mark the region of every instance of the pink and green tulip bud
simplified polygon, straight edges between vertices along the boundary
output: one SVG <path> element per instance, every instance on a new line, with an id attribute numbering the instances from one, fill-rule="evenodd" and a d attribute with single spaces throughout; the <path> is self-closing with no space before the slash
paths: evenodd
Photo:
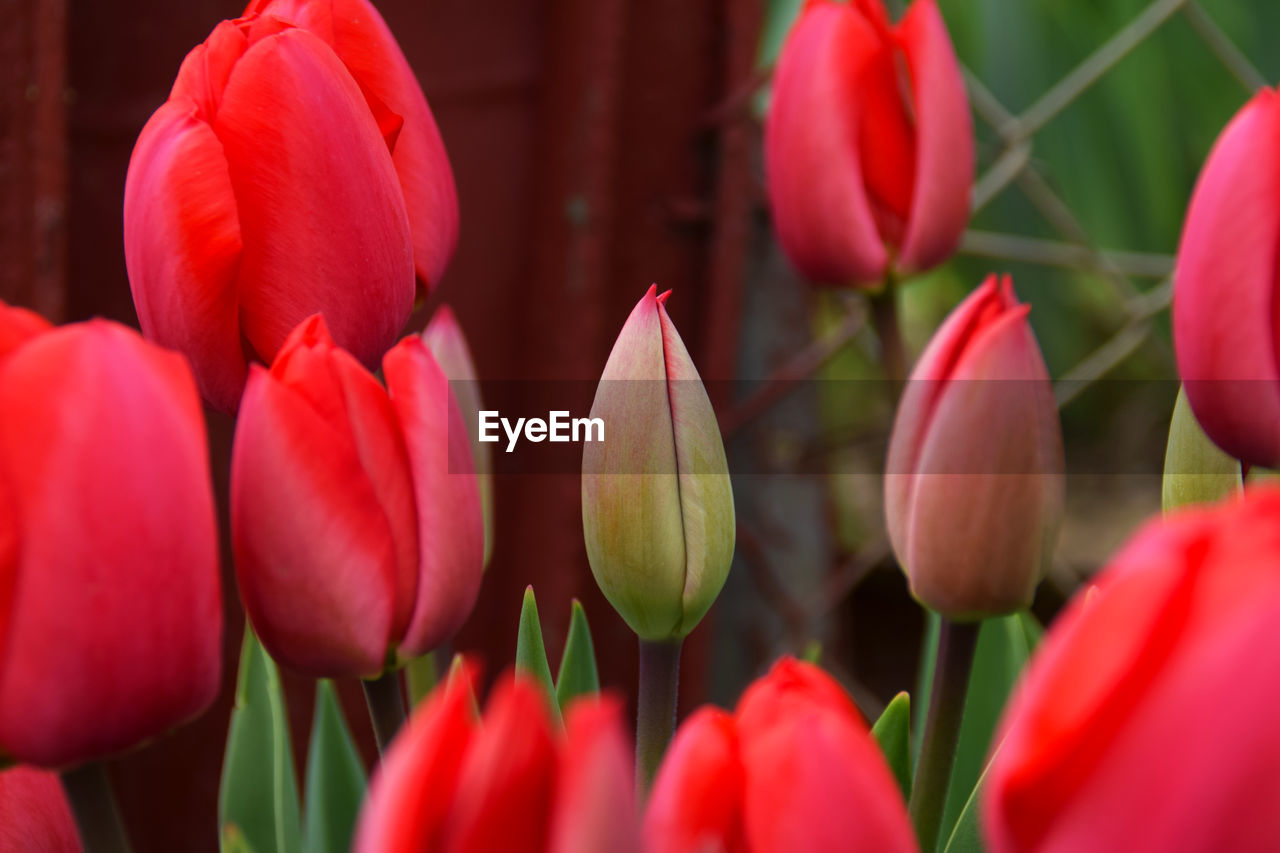
<path id="1" fill-rule="evenodd" d="M 1010 279 L 992 276 L 953 311 L 925 349 L 904 392 L 889 443 L 885 484 L 886 519 L 893 548 L 907 575 L 912 593 L 921 603 L 951 619 L 970 619 L 1015 611 L 1028 605 L 1053 547 L 1062 514 L 1064 481 L 1061 433 L 1046 366 L 1027 320 L 1029 306 L 1018 303 Z"/>
<path id="2" fill-rule="evenodd" d="M 642 640 L 681 639 L 695 627 L 713 603 L 725 581 L 734 551 L 735 515 L 726 459 L 718 424 L 700 377 L 664 307 L 669 292 L 658 296 L 652 286 L 632 312 L 615 343 L 598 387 L 590 417 L 604 420 L 604 441 L 584 445 L 582 489 L 584 533 L 593 575 L 607 599 Z"/>
<path id="3" fill-rule="evenodd" d="M 421 336 L 449 381 L 462 413 L 468 429 L 483 514 L 484 534 L 484 565 L 488 566 L 493 548 L 492 445 L 479 442 L 478 425 L 479 413 L 483 407 L 480 392 L 477 370 L 464 334 L 452 311 L 443 304 L 434 314 Z"/>

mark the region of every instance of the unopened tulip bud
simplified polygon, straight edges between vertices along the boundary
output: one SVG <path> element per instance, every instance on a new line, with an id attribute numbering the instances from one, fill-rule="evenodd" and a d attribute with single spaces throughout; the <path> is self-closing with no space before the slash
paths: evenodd
<path id="1" fill-rule="evenodd" d="M 889 443 L 885 487 L 886 519 L 893 548 L 908 577 L 913 595 L 923 604 L 955 621 L 1014 611 L 1028 605 L 1056 539 L 1063 503 L 1063 454 L 1060 428 L 1046 366 L 1026 317 L 1030 307 L 1017 302 L 1010 279 L 991 277 L 952 312 L 923 352 L 903 395 Z"/>
<path id="2" fill-rule="evenodd" d="M 593 574 L 606 597 L 642 640 L 681 639 L 697 625 L 716 598 L 727 576 L 734 550 L 735 516 L 726 458 L 715 414 L 693 363 L 665 309 L 666 293 L 658 297 L 652 286 L 627 319 L 606 364 L 590 416 L 604 420 L 605 440 L 584 445 L 582 492 L 585 541 Z"/>
<path id="3" fill-rule="evenodd" d="M 765 131 L 765 162 L 768 190 L 780 243 L 792 262 L 814 283 L 840 285 L 880 282 L 890 269 L 909 274 L 938 265 L 954 251 L 968 220 L 974 163 L 972 126 L 963 78 L 936 0 L 915 0 L 899 23 L 891 25 L 882 0 L 861 0 L 851 3 L 810 0 L 799 17 L 780 54 Z"/>

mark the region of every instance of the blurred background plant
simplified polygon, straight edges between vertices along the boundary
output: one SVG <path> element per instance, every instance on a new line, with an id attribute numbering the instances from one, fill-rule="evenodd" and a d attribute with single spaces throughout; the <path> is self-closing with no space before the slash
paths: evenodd
<path id="1" fill-rule="evenodd" d="M 924 622 L 889 554 L 881 517 L 879 472 L 892 411 L 861 296 L 813 293 L 790 268 L 772 238 L 762 184 L 760 121 L 772 60 L 801 0 L 492 0 L 382 0 L 377 4 L 400 41 L 432 104 L 455 169 L 463 223 L 458 257 L 411 327 L 420 330 L 437 304 L 449 302 L 468 336 L 482 384 L 521 379 L 532 411 L 547 381 L 578 380 L 593 388 L 621 322 L 650 281 L 678 290 L 672 312 L 720 415 L 739 507 L 737 557 L 721 599 L 685 646 L 681 710 L 710 699 L 730 706 L 747 681 L 783 651 L 817 653 L 873 717 L 897 691 L 915 686 Z M 970 86 L 978 145 L 976 212 L 957 258 L 903 289 L 902 318 L 908 348 L 916 354 L 943 315 L 992 270 L 1011 272 L 1057 384 L 1069 469 L 1066 527 L 1034 612 L 1044 622 L 1141 519 L 1159 510 L 1161 460 L 1177 385 L 1167 315 L 1178 230 L 1196 174 L 1220 128 L 1256 87 L 1280 78 L 1280 5 L 1263 0 L 939 0 Z M 184 52 L 242 6 L 232 0 L 93 2 L 89 0 L 14 0 L 0 52 L 0 295 L 61 322 L 100 314 L 135 323 L 121 248 L 121 195 L 130 150 L 145 119 L 164 99 Z M 535 584 L 554 660 L 574 595 L 589 612 L 604 685 L 628 695 L 635 683 L 635 639 L 594 588 L 582 541 L 577 462 L 562 473 L 533 475 L 498 466 L 494 555 L 477 609 L 455 645 L 482 654 L 492 678 L 512 659 L 523 589 Z M 242 618 L 227 564 L 226 672 L 220 703 L 196 725 L 113 764 L 111 774 L 138 850 L 214 849 L 217 777 L 232 699 Z M 1007 683 L 1036 626 L 1004 621 L 1007 654 L 973 676 Z M 295 743 L 307 742 L 313 682 L 284 673 Z M 337 686 L 367 763 L 375 753 L 357 686 Z M 224 504 L 232 422 L 211 415 L 215 478 Z"/>

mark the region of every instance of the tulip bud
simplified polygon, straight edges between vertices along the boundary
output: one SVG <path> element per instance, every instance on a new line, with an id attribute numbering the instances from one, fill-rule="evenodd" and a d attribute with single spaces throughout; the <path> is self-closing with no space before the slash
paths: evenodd
<path id="1" fill-rule="evenodd" d="M 1215 443 L 1234 458 L 1263 467 L 1280 467 L 1280 318 L 1274 309 L 1277 286 L 1276 256 L 1280 245 L 1280 208 L 1275 189 L 1280 186 L 1280 94 L 1264 89 L 1248 102 L 1222 132 L 1202 170 L 1189 205 L 1178 254 L 1173 305 L 1173 331 L 1179 371 L 1194 415 Z"/>
<path id="2" fill-rule="evenodd" d="M 300 325 L 286 342 L 270 371 L 255 365 L 251 370 L 238 422 L 231 465 L 231 522 L 237 577 L 247 613 L 265 648 L 281 663 L 308 674 L 327 677 L 380 675 L 384 668 L 428 652 L 453 635 L 472 610 L 481 582 L 483 539 L 480 505 L 465 424 L 445 377 L 419 336 L 407 337 L 383 358 L 386 388 L 332 341 L 324 322 L 317 314 Z"/>
<path id="3" fill-rule="evenodd" d="M 36 853 L 79 853 L 83 849 L 72 814 L 58 777 L 54 773 L 24 766 L 19 766 L 0 771 L 0 851 L 7 853 L 22 853 L 27 850 Z"/>
<path id="4" fill-rule="evenodd" d="M 1064 480 L 1061 431 L 1047 371 L 1027 318 L 1030 307 L 1018 303 L 1009 278 L 990 277 L 952 312 L 922 353 L 903 394 L 889 442 L 885 483 L 885 514 L 892 546 L 908 577 L 912 593 L 924 605 L 955 621 L 1009 612 L 1028 606 L 1055 543 L 1062 512 Z"/>
<path id="5" fill-rule="evenodd" d="M 982 786 L 983 839 L 992 853 L 1086 850 L 1100 853 L 1169 849 L 1191 853 L 1273 850 L 1280 835 L 1280 730 L 1274 720 L 1280 697 L 1280 645 L 1274 637 L 1280 617 L 1280 491 L 1261 486 L 1213 508 L 1185 511 L 1148 524 L 1057 617 L 1036 651 L 997 731 L 996 750 Z"/>
<path id="6" fill-rule="evenodd" d="M 415 297 L 415 275 L 433 285 L 456 241 L 457 217 L 452 175 L 429 110 L 386 26 L 366 2 L 253 3 L 244 18 L 222 22 L 183 62 L 169 97 L 143 128 L 130 161 L 124 197 L 124 245 L 129 278 L 141 326 L 149 337 L 184 352 L 191 361 L 202 393 L 216 408 L 235 412 L 251 360 L 272 361 L 291 329 L 313 312 L 324 314 L 336 341 L 367 366 L 375 366 L 408 319 Z"/>
<path id="7" fill-rule="evenodd" d="M 155 737 L 203 712 L 215 698 L 220 683 L 222 611 L 216 524 L 203 416 L 193 379 L 182 357 L 150 344 L 126 327 L 100 320 L 53 329 L 28 312 L 0 308 L 0 546 L 0 624 L 5 625 L 0 658 L 0 755 L 44 767 L 64 767 L 117 754 Z"/>
<path id="8" fill-rule="evenodd" d="M 784 658 L 744 693 L 733 716 L 709 706 L 696 712 L 680 727 L 657 776 L 644 816 L 645 849 L 685 853 L 709 850 L 843 850 L 916 851 L 917 846 L 904 803 L 884 757 L 852 703 L 839 685 L 814 666 Z"/>
<path id="9" fill-rule="evenodd" d="M 891 25 L 881 0 L 841 3 L 819 0 L 807 3 L 780 52 L 765 129 L 765 168 L 775 227 L 783 249 L 803 274 L 816 283 L 839 285 L 881 282 L 891 269 L 903 275 L 931 268 L 946 259 L 957 245 L 968 220 L 974 163 L 972 126 L 963 78 L 935 0 L 915 0 L 898 25 Z"/>
<path id="10" fill-rule="evenodd" d="M 627 853 L 638 849 L 631 761 L 617 701 L 610 699 L 578 699 L 568 706 L 563 737 L 553 728 L 539 686 L 525 678 L 501 679 L 480 721 L 473 718 L 469 675 L 464 673 L 457 681 L 439 687 L 418 709 L 383 759 L 363 805 L 353 849 L 359 853 L 419 850 L 463 851 L 522 850 L 536 853 L 593 853 L 606 850 Z"/>
<path id="11" fill-rule="evenodd" d="M 492 553 L 493 541 L 492 457 L 490 444 L 479 442 L 478 421 L 482 405 L 477 371 L 465 337 L 452 311 L 442 304 L 435 312 L 422 335 L 424 341 L 448 379 L 459 404 L 468 429 L 482 507 L 484 526 L 484 565 L 488 565 Z"/>
<path id="12" fill-rule="evenodd" d="M 604 421 L 604 441 L 584 444 L 582 490 L 584 532 L 591 569 L 606 598 L 642 640 L 681 639 L 696 626 L 719 594 L 731 564 L 735 539 L 735 516 L 727 463 L 715 414 L 693 363 L 664 307 L 669 291 L 658 297 L 653 285 L 628 317 L 606 364 L 590 415 Z"/>

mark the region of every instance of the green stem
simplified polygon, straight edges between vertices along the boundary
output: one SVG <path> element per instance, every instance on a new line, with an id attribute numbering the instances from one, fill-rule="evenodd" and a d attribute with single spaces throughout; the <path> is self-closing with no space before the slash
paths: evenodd
<path id="1" fill-rule="evenodd" d="M 869 298 L 873 324 L 880 343 L 882 363 L 886 377 L 894 386 L 896 395 L 896 388 L 906 377 L 907 359 L 899 322 L 897 306 L 897 298 L 898 288 L 893 277 L 888 276 L 881 291 L 869 294 Z"/>
<path id="2" fill-rule="evenodd" d="M 682 641 L 648 641 L 641 639 L 639 645 L 639 685 L 636 742 L 637 791 L 646 792 L 652 783 L 667 747 L 673 737 L 676 719 L 679 664 Z"/>
<path id="3" fill-rule="evenodd" d="M 362 681 L 363 687 L 376 740 L 380 754 L 385 755 L 396 734 L 404 723 L 406 716 L 405 708 L 398 675 L 398 671 L 389 670 L 376 679 Z"/>
<path id="4" fill-rule="evenodd" d="M 88 853 L 129 853 L 130 845 L 115 803 L 110 784 L 102 764 L 94 762 L 61 773 L 61 782 L 76 823 L 84 849 Z"/>
<path id="5" fill-rule="evenodd" d="M 944 807 L 954 759 L 980 623 L 957 623 L 942 618 L 929 709 L 910 804 L 910 810 L 923 853 L 936 851 Z"/>

